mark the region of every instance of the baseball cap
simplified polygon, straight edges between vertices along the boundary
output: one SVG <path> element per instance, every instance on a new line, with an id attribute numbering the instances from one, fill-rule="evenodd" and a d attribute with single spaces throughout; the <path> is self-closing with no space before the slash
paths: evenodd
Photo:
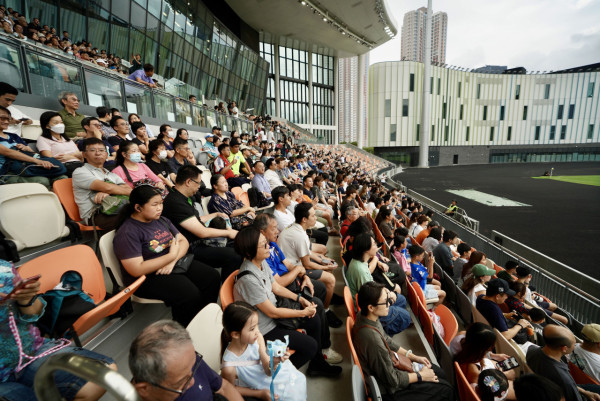
<path id="1" fill-rule="evenodd" d="M 207 134 L 206 136 L 205 134 L 205 139 L 207 139 L 215 136 L 212 134 Z"/>
<path id="2" fill-rule="evenodd" d="M 472 272 L 475 277 L 488 276 L 492 276 L 496 274 L 496 270 L 490 269 L 486 266 L 482 264 L 477 264 L 473 266 L 472 271 Z"/>
<path id="3" fill-rule="evenodd" d="M 588 324 L 583 327 L 583 328 L 581 332 L 582 336 L 584 339 L 594 343 L 600 343 L 600 324 Z"/>
<path id="4" fill-rule="evenodd" d="M 486 296 L 494 296 L 500 294 L 506 294 L 509 296 L 513 296 L 517 293 L 510 289 L 508 284 L 505 280 L 497 278 L 490 280 L 487 284 Z"/>
<path id="5" fill-rule="evenodd" d="M 221 128 L 217 126 L 213 126 L 212 128 L 213 132 L 215 130 L 221 130 Z"/>
<path id="6" fill-rule="evenodd" d="M 241 145 L 240 148 L 241 151 L 248 150 L 252 149 L 251 148 L 245 145 Z"/>

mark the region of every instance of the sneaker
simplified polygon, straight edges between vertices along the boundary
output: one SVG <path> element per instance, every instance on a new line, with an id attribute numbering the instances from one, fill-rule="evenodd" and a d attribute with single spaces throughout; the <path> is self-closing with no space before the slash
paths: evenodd
<path id="1" fill-rule="evenodd" d="M 335 351 L 331 348 L 328 348 L 323 350 L 323 356 L 328 363 L 333 364 L 337 364 L 342 363 L 343 359 L 342 355 Z"/>
<path id="2" fill-rule="evenodd" d="M 330 310 L 326 312 L 326 316 L 328 323 L 329 326 L 333 328 L 338 328 L 342 326 L 343 324 L 342 320 L 341 320 L 337 317 L 333 311 Z"/>
<path id="3" fill-rule="evenodd" d="M 316 376 L 333 378 L 339 376 L 342 371 L 342 367 L 338 366 L 333 366 L 329 364 L 322 358 L 317 357 L 310 362 L 307 370 L 306 375 L 310 377 L 314 377 Z"/>

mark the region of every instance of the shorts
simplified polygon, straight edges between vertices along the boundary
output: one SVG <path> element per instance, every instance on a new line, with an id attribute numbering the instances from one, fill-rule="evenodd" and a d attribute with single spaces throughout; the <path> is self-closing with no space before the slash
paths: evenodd
<path id="1" fill-rule="evenodd" d="M 65 353 L 73 353 L 79 356 L 87 357 L 98 361 L 108 365 L 114 363 L 112 359 L 103 355 L 78 347 L 65 347 L 50 355 L 34 361 L 23 370 L 18 373 L 12 373 L 7 382 L 0 383 L 0 399 L 11 401 L 36 401 L 33 385 L 35 375 L 40 367 L 50 356 Z M 54 374 L 55 383 L 62 397 L 67 400 L 73 400 L 78 392 L 88 381 L 64 371 L 56 371 Z M 38 355 L 56 345 L 55 341 L 48 341 L 37 351 Z"/>
<path id="2" fill-rule="evenodd" d="M 323 271 L 324 270 L 306 270 L 306 275 L 313 280 L 318 280 L 321 278 Z"/>
<path id="3" fill-rule="evenodd" d="M 435 289 L 433 285 L 427 284 L 425 288 L 424 294 L 426 299 L 438 298 L 438 293 L 436 289 Z"/>

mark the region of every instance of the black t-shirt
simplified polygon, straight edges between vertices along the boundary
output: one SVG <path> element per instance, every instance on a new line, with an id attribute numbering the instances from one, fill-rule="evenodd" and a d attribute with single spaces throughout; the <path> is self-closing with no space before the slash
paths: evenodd
<path id="1" fill-rule="evenodd" d="M 171 173 L 173 173 L 173 171 L 171 167 L 166 161 L 162 160 L 159 162 L 154 161 L 150 158 L 148 158 L 145 163 L 150 169 L 153 173 L 157 175 L 161 175 L 166 178 L 168 178 Z"/>
<path id="2" fill-rule="evenodd" d="M 113 135 L 115 136 L 110 136 L 108 139 L 109 144 L 114 147 L 119 146 L 120 146 L 121 142 L 125 141 L 127 139 L 124 139 L 118 136 L 119 135 Z"/>
<path id="3" fill-rule="evenodd" d="M 185 237 L 191 243 L 199 239 L 198 237 L 181 226 L 181 223 L 191 218 L 197 218 L 202 226 L 203 224 L 198 217 L 200 217 L 198 211 L 193 206 L 192 200 L 179 192 L 173 187 L 167 196 L 164 200 L 162 215 L 168 218 Z"/>

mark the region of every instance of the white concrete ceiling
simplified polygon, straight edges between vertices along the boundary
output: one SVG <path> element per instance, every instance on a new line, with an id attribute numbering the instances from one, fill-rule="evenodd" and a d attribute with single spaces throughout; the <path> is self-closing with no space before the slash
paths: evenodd
<path id="1" fill-rule="evenodd" d="M 391 39 L 385 29 L 386 25 L 393 34 L 397 34 L 396 24 L 392 16 L 386 11 L 385 0 L 305 0 L 306 4 L 302 5 L 302 0 L 226 0 L 230 7 L 247 23 L 260 32 L 262 40 L 307 50 L 345 57 L 367 53 L 370 46 L 376 47 Z M 361 43 L 358 43 L 356 38 L 352 39 L 355 34 Z M 345 31 L 343 36 L 340 30 Z"/>

